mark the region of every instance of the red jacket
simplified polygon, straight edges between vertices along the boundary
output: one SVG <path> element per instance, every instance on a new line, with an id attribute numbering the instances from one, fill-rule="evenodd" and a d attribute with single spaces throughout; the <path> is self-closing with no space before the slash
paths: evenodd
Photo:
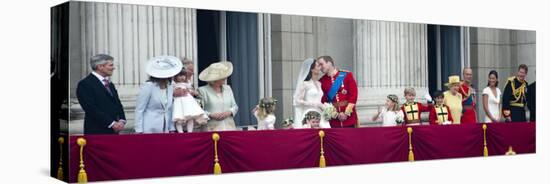
<path id="1" fill-rule="evenodd" d="M 357 126 L 357 115 L 355 105 L 357 101 L 358 94 L 358 90 L 356 82 L 353 76 L 352 72 L 346 71 L 347 73 L 345 77 L 332 102 L 332 103 L 338 112 L 345 112 L 348 107 L 353 109 L 351 115 L 344 121 L 340 122 L 337 118 L 329 121 L 332 127 L 344 127 Z M 322 103 L 328 102 L 328 94 L 331 88 L 333 83 L 338 76 L 338 74 L 343 71 L 338 71 L 338 73 L 332 77 L 325 75 L 320 79 L 321 87 L 324 93 L 322 99 Z"/>
<path id="2" fill-rule="evenodd" d="M 415 105 L 412 105 L 413 108 L 416 106 L 417 109 L 409 109 L 410 108 L 409 104 L 406 103 L 402 105 L 401 109 L 404 115 L 404 125 L 412 123 L 420 123 L 421 121 L 421 113 L 429 111 L 429 106 L 423 104 L 418 102 L 414 102 Z"/>
<path id="3" fill-rule="evenodd" d="M 463 106 L 463 112 L 461 120 L 461 124 L 469 124 L 476 123 L 477 121 L 477 115 L 475 110 L 476 102 L 476 96 L 472 93 L 475 93 L 471 87 L 463 82 L 460 86 L 459 93 L 461 93 L 463 98 L 462 104 Z"/>
<path id="4" fill-rule="evenodd" d="M 438 122 L 438 116 L 436 112 L 436 106 L 434 106 L 432 105 L 430 109 L 430 114 L 429 119 L 430 125 L 437 125 L 443 122 Z M 448 106 L 443 105 L 443 107 L 447 110 L 446 119 L 442 120 L 445 121 L 453 122 L 453 120 L 451 112 Z"/>

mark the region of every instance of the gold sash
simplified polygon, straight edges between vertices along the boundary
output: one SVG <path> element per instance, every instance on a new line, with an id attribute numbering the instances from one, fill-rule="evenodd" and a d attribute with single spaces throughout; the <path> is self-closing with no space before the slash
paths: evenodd
<path id="1" fill-rule="evenodd" d="M 416 102 L 412 103 L 408 103 L 404 104 L 405 113 L 406 113 L 407 120 L 419 120 L 419 113 L 418 106 Z"/>
<path id="2" fill-rule="evenodd" d="M 440 106 L 435 106 L 435 110 L 437 119 L 437 123 L 440 124 L 446 121 L 448 121 L 448 112 L 446 106 L 442 105 Z"/>

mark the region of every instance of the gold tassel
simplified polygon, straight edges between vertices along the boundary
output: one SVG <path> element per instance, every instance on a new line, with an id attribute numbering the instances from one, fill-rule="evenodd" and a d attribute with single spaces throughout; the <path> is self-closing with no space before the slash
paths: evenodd
<path id="1" fill-rule="evenodd" d="M 323 137 L 324 139 L 325 134 L 323 130 L 320 130 L 318 134 L 319 134 L 320 140 L 320 154 L 319 167 L 322 168 L 326 167 L 326 162 L 324 154 Z"/>
<path id="2" fill-rule="evenodd" d="M 214 174 L 221 174 L 221 168 L 220 164 L 216 162 L 214 166 Z"/>
<path id="3" fill-rule="evenodd" d="M 63 176 L 64 172 L 63 174 L 63 170 L 60 166 L 58 169 L 57 175 L 57 179 L 62 180 L 65 178 Z"/>
<path id="4" fill-rule="evenodd" d="M 321 155 L 320 158 L 319 167 L 322 168 L 326 167 L 326 161 L 324 155 Z"/>
<path id="5" fill-rule="evenodd" d="M 512 146 L 509 146 L 508 151 L 504 154 L 507 155 L 516 155 L 516 153 L 513 149 Z"/>
<path id="6" fill-rule="evenodd" d="M 63 149 L 64 139 L 63 137 L 59 137 L 58 139 L 59 147 L 60 145 L 60 150 L 59 165 L 57 173 L 57 179 L 62 180 L 64 179 L 63 175 L 64 175 L 63 171 L 63 167 L 61 166 L 63 166 L 62 157 Z"/>
<path id="7" fill-rule="evenodd" d="M 413 151 L 412 142 L 411 136 L 413 131 L 412 127 L 408 127 L 407 129 L 409 141 L 409 148 L 408 161 L 414 161 L 414 155 Z"/>
<path id="8" fill-rule="evenodd" d="M 87 176 L 86 172 L 82 169 L 79 171 L 78 178 L 78 183 L 87 183 Z"/>
<path id="9" fill-rule="evenodd" d="M 215 161 L 214 168 L 214 174 L 220 174 L 222 173 L 221 166 L 219 163 L 218 155 L 217 144 L 218 140 L 219 142 L 220 137 L 218 133 L 213 133 L 212 136 L 212 138 L 214 142 L 214 152 L 215 156 L 214 163 Z"/>
<path id="10" fill-rule="evenodd" d="M 83 151 L 84 147 L 86 144 L 86 140 L 82 137 L 81 137 L 77 139 L 77 143 L 80 147 L 80 166 L 79 164 L 80 169 L 79 171 L 78 178 L 77 182 L 80 183 L 87 183 L 87 176 L 86 172 L 84 168 L 85 168 L 83 157 Z"/>
<path id="11" fill-rule="evenodd" d="M 484 124 L 482 126 L 483 131 L 484 147 L 483 152 L 483 156 L 486 157 L 488 156 L 488 151 L 486 137 L 486 132 L 487 126 L 488 125 Z"/>

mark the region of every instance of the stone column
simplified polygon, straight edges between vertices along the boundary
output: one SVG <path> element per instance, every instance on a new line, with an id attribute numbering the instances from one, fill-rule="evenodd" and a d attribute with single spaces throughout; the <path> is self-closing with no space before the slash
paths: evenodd
<path id="1" fill-rule="evenodd" d="M 72 81 L 75 85 L 79 78 L 85 77 L 91 70 L 88 59 L 93 55 L 100 53 L 105 53 L 115 57 L 116 70 L 110 80 L 121 88 L 130 87 L 141 84 L 148 78 L 144 70 L 145 63 L 152 57 L 165 54 L 180 57 L 187 57 L 196 61 L 196 38 L 195 9 L 123 4 L 86 2 L 77 2 L 73 8 L 76 18 L 71 25 L 75 31 L 71 31 L 75 47 L 71 47 L 72 58 L 71 64 L 81 65 L 73 67 Z"/>
<path id="2" fill-rule="evenodd" d="M 331 55 L 335 60 L 337 67 L 344 69 L 351 70 L 353 63 L 352 24 L 352 19 L 344 19 L 302 16 L 283 15 L 271 14 L 272 65 L 273 69 L 272 88 L 272 96 L 279 100 L 276 115 L 280 120 L 294 116 L 293 99 L 293 95 L 298 75 L 302 62 L 307 58 L 316 58 L 322 55 Z"/>
<path id="3" fill-rule="evenodd" d="M 357 107 L 360 122 L 364 124 L 371 122 L 371 117 L 376 114 L 378 106 L 384 106 L 387 94 L 396 94 L 400 99 L 400 104 L 405 101 L 403 92 L 406 87 L 414 87 L 416 90 L 418 101 L 424 101 L 423 98 L 428 91 L 427 45 L 427 24 L 421 24 L 396 22 L 363 20 L 354 20 L 353 24 L 354 42 L 354 65 L 353 69 L 359 88 L 359 97 Z"/>
<path id="4" fill-rule="evenodd" d="M 70 72 L 71 120 L 81 120 L 83 115 L 75 95 L 76 83 L 91 72 L 89 58 L 95 54 L 104 53 L 113 56 L 116 69 L 110 80 L 116 85 L 129 119 L 129 123 L 132 123 L 135 100 L 140 87 L 148 78 L 144 66 L 150 58 L 160 55 L 172 55 L 178 57 L 186 57 L 197 62 L 196 14 L 195 9 L 170 7 L 90 2 L 71 2 L 70 13 L 70 60 Z"/>

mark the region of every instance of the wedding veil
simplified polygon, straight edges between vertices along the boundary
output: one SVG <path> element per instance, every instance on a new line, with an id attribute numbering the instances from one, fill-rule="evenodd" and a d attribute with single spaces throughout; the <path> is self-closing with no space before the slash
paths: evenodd
<path id="1" fill-rule="evenodd" d="M 295 91 L 293 97 L 293 105 L 296 106 L 297 104 L 296 100 L 301 86 L 308 75 L 310 71 L 311 66 L 315 60 L 313 58 L 309 58 L 303 61 L 303 62 L 297 78 Z"/>

